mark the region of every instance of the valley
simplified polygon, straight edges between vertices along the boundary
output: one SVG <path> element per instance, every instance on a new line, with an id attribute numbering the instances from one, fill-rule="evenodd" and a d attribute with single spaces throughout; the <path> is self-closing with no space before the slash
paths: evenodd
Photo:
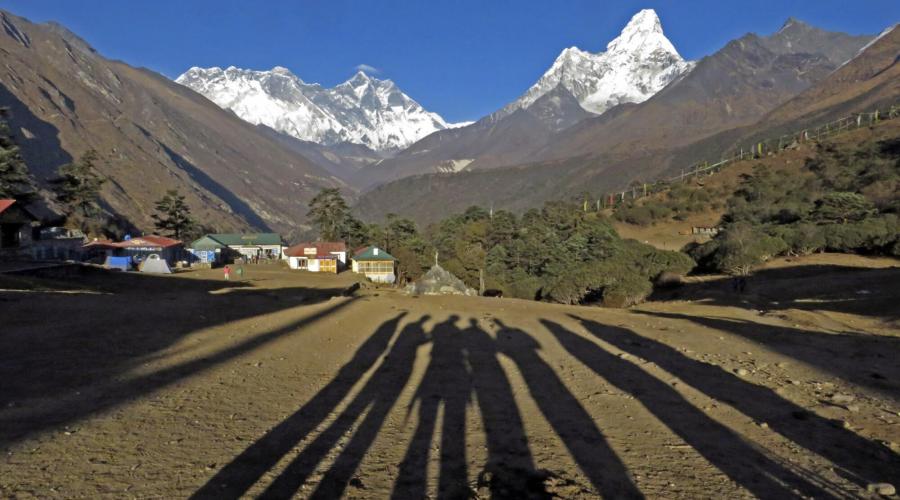
<path id="1" fill-rule="evenodd" d="M 899 300 L 896 260 L 824 256 L 774 261 L 750 278 L 747 295 L 738 300 L 716 279 L 688 283 L 686 288 L 627 311 L 576 307 L 507 299 L 405 296 L 390 288 L 366 288 L 344 297 L 348 275 L 331 277 L 261 265 L 249 267 L 244 282 L 222 282 L 221 272 L 201 271 L 162 277 L 90 274 L 73 281 L 1 278 L 0 315 L 16 310 L 3 332 L 2 389 L 0 494 L 13 497 L 152 496 L 180 497 L 315 496 L 358 498 L 418 495 L 593 498 L 609 497 L 692 498 L 714 494 L 732 498 L 806 495 L 866 497 L 869 485 L 898 482 L 898 368 L 892 355 L 900 338 L 889 305 Z"/>
<path id="2" fill-rule="evenodd" d="M 895 498 L 900 479 L 900 36 L 898 7 L 885 0 L 853 5 L 737 3 L 658 5 L 575 3 L 268 3 L 232 5 L 211 0 L 98 5 L 8 0 L 0 22 L 0 498 L 454 498 L 494 499 Z"/>

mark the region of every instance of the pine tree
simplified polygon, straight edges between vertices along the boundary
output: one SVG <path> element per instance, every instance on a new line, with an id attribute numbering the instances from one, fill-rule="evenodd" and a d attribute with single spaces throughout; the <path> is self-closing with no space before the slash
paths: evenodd
<path id="1" fill-rule="evenodd" d="M 54 185 L 54 190 L 57 199 L 63 206 L 67 216 L 74 216 L 84 221 L 98 217 L 101 213 L 101 208 L 99 203 L 101 186 L 105 183 L 105 179 L 96 172 L 95 165 L 99 158 L 97 152 L 92 149 L 84 153 L 78 161 L 62 166 L 58 169 L 58 177 L 51 181 Z"/>
<path id="2" fill-rule="evenodd" d="M 0 109 L 0 198 L 13 199 L 22 202 L 32 201 L 36 196 L 36 189 L 27 167 L 21 156 L 19 148 L 11 137 L 8 125 L 2 118 L 6 113 L 6 109 Z"/>
<path id="3" fill-rule="evenodd" d="M 346 202 L 337 188 L 326 188 L 319 192 L 310 202 L 308 216 L 319 231 L 320 238 L 324 240 L 337 240 L 345 237 L 354 219 Z"/>
<path id="4" fill-rule="evenodd" d="M 157 213 L 152 216 L 155 222 L 155 226 L 159 231 L 164 232 L 178 239 L 193 227 L 195 223 L 191 216 L 190 209 L 185 200 L 185 196 L 180 194 L 177 190 L 168 190 L 164 196 L 154 204 Z"/>

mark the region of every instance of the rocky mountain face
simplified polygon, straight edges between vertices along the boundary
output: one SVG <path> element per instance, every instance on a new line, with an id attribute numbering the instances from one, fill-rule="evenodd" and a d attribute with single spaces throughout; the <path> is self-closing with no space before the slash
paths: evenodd
<path id="1" fill-rule="evenodd" d="M 690 71 L 695 63 L 684 60 L 664 34 L 660 20 L 653 9 L 644 9 L 634 15 L 617 38 L 608 43 L 606 51 L 595 54 L 572 47 L 563 50 L 551 67 L 525 94 L 498 112 L 501 117 L 507 115 L 515 110 L 529 107 L 544 95 L 560 86 L 568 90 L 585 110 L 598 115 L 619 104 L 643 102 L 674 80 Z"/>
<path id="2" fill-rule="evenodd" d="M 221 107 L 232 111 L 242 119 L 256 125 L 263 125 L 301 140 L 329 146 L 345 143 L 360 144 L 377 151 L 397 151 L 434 132 L 452 127 L 438 114 L 425 110 L 421 105 L 405 94 L 390 80 L 381 80 L 369 76 L 361 71 L 347 81 L 331 88 L 305 82 L 286 68 L 276 67 L 269 71 L 257 71 L 230 67 L 226 69 L 194 67 L 177 78 L 176 82 L 197 91 Z"/>
<path id="3" fill-rule="evenodd" d="M 613 119 L 591 119 L 583 122 L 555 138 L 551 145 L 535 156 L 544 159 L 558 159 L 581 155 L 602 156 L 620 159 L 681 147 L 726 130 L 753 124 L 767 113 L 824 78 L 849 59 L 872 38 L 824 31 L 790 18 L 778 32 L 768 36 L 749 34 L 730 42 L 717 52 L 700 60 L 691 72 L 639 105 L 623 111 Z"/>
<path id="4" fill-rule="evenodd" d="M 730 42 L 716 53 L 699 60 L 694 68 L 642 103 L 619 104 L 599 116 L 590 117 L 541 140 L 519 141 L 530 145 L 518 154 L 521 161 L 486 170 L 477 168 L 483 157 L 474 158 L 469 168 L 455 174 L 433 174 L 407 177 L 378 186 L 363 194 L 357 203 L 359 213 L 375 219 L 384 213 L 390 199 L 390 211 L 426 222 L 473 204 L 522 210 L 550 199 L 572 197 L 624 188 L 633 181 L 648 181 L 692 163 L 712 158 L 752 135 L 773 132 L 774 123 L 799 124 L 804 114 L 814 112 L 814 103 L 829 95 L 828 111 L 814 115 L 816 120 L 832 117 L 837 112 L 865 111 L 865 103 L 900 98 L 900 89 L 891 77 L 898 51 L 883 46 L 893 38 L 889 34 L 866 48 L 873 37 L 826 32 L 792 19 L 778 32 L 768 36 L 750 34 Z M 781 108 L 793 109 L 789 118 L 775 120 Z M 795 106 L 794 98 L 804 98 L 807 104 Z M 840 84 L 834 79 L 846 77 L 851 83 Z M 873 51 L 882 51 L 887 56 L 874 58 Z M 828 91 L 843 85 L 847 90 Z"/>
<path id="5" fill-rule="evenodd" d="M 55 175 L 55 169 L 94 148 L 101 158 L 96 168 L 108 179 L 101 194 L 104 207 L 141 230 L 152 231 L 153 203 L 169 189 L 178 189 L 186 196 L 196 218 L 203 224 L 221 231 L 249 228 L 278 230 L 286 233 L 303 229 L 308 201 L 323 187 L 339 187 L 344 185 L 328 172 L 198 94 L 158 74 L 104 58 L 80 38 L 57 24 L 35 24 L 0 10 L 0 58 L 0 106 L 11 108 L 10 124 L 28 166 L 42 184 Z"/>
<path id="6" fill-rule="evenodd" d="M 464 170 L 471 170 L 511 165 L 533 159 L 534 152 L 549 146 L 554 135 L 588 118 L 593 117 L 619 105 L 643 102 L 666 86 L 690 72 L 695 63 L 684 60 L 664 34 L 659 18 L 653 10 L 647 9 L 636 14 L 615 39 L 608 43 L 606 51 L 595 54 L 572 47 L 563 50 L 548 71 L 518 99 L 474 124 L 460 129 L 438 132 L 414 144 L 396 156 L 360 173 L 359 185 L 370 186 L 411 175 L 443 171 L 448 163 L 465 164 Z"/>

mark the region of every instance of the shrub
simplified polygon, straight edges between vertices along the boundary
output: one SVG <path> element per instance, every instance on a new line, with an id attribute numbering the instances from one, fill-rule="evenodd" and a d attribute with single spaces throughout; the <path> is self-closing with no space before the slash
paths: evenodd
<path id="1" fill-rule="evenodd" d="M 825 249 L 826 243 L 825 232 L 821 226 L 807 223 L 802 223 L 793 225 L 775 226 L 772 230 L 772 235 L 781 238 L 788 247 L 788 251 L 794 255 L 807 255 Z"/>
<path id="2" fill-rule="evenodd" d="M 723 232 L 718 235 L 719 245 L 712 259 L 713 263 L 718 270 L 729 274 L 743 276 L 750 274 L 753 268 L 772 257 L 777 255 L 787 250 L 787 246 L 781 238 L 770 236 L 761 231 L 759 227 L 743 223 L 738 223 L 730 226 Z"/>
<path id="3" fill-rule="evenodd" d="M 849 221 L 862 220 L 874 212 L 874 206 L 863 195 L 851 192 L 833 192 L 825 195 L 816 202 L 816 207 L 813 211 L 813 216 L 818 220 L 846 223 Z"/>

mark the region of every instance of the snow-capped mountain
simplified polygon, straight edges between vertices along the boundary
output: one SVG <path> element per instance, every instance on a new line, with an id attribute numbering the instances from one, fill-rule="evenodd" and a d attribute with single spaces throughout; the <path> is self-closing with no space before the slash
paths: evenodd
<path id="1" fill-rule="evenodd" d="M 435 113 L 427 111 L 418 103 L 405 94 L 390 80 L 379 80 L 360 71 L 349 80 L 332 88 L 306 83 L 286 68 L 276 67 L 269 71 L 259 71 L 230 67 L 226 69 L 193 67 L 174 81 L 200 93 L 223 108 L 232 110 L 236 115 L 251 123 L 264 125 L 302 140 L 328 145 L 346 142 L 362 144 L 378 151 L 401 149 L 433 132 L 454 126 Z"/>
<path id="2" fill-rule="evenodd" d="M 658 17 L 653 9 L 645 9 L 634 15 L 618 37 L 608 43 L 606 52 L 592 53 L 572 47 L 563 50 L 549 70 L 522 96 L 502 109 L 498 114 L 503 117 L 518 109 L 529 107 L 542 96 L 560 86 L 568 90 L 588 112 L 599 114 L 616 105 L 623 103 L 639 103 L 649 98 L 668 84 L 691 70 L 695 63 L 682 58 L 664 34 Z"/>

